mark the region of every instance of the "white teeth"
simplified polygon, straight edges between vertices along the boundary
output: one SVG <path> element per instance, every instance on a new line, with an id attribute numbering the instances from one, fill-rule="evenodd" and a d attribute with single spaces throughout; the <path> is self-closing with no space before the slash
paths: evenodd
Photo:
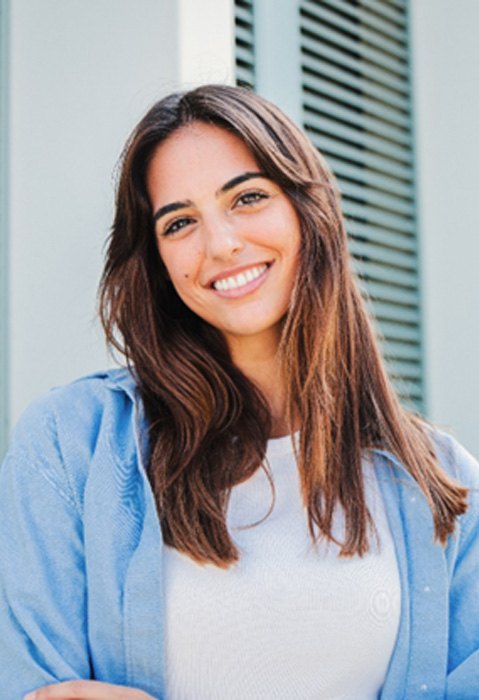
<path id="1" fill-rule="evenodd" d="M 267 265 L 263 264 L 249 269 L 246 271 L 238 274 L 238 275 L 229 277 L 216 281 L 213 285 L 214 288 L 222 291 L 231 289 L 235 289 L 244 285 L 260 276 L 267 269 Z"/>

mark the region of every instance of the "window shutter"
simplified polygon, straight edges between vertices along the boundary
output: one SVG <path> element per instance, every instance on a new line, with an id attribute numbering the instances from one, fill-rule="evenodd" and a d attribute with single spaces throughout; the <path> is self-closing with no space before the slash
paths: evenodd
<path id="1" fill-rule="evenodd" d="M 407 8 L 405 1 L 363 0 L 354 3 L 341 0 L 302 0 L 300 10 L 304 126 L 315 144 L 323 152 L 339 180 L 355 266 L 371 303 L 370 308 L 375 317 L 383 353 L 390 373 L 403 400 L 410 399 L 419 410 L 423 408 L 420 301 L 414 179 Z"/>
<path id="2" fill-rule="evenodd" d="M 420 411 L 424 410 L 422 368 L 420 294 L 414 172 L 407 0 L 291 0 L 297 3 L 301 64 L 297 79 L 301 80 L 302 122 L 312 141 L 323 153 L 337 176 L 342 195 L 353 262 L 377 329 L 382 352 L 392 380 L 403 402 Z"/>
<path id="3" fill-rule="evenodd" d="M 254 34 L 253 11 L 253 0 L 236 0 L 235 5 L 235 37 L 236 59 L 236 68 L 237 84 L 240 85 L 254 88 Z"/>

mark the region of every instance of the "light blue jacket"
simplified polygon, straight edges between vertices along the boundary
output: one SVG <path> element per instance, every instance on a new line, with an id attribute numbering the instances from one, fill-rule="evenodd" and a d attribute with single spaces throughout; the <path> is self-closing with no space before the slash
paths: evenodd
<path id="1" fill-rule="evenodd" d="M 0 693 L 2 700 L 20 700 L 26 692 L 43 685 L 64 680 L 94 678 L 141 689 L 164 700 L 163 637 L 162 538 L 152 493 L 143 466 L 144 445 L 140 445 L 144 422 L 133 379 L 125 369 L 90 376 L 52 392 L 32 405 L 19 422 L 8 454 L 0 472 Z M 432 517 L 420 489 L 396 459 L 386 451 L 371 451 L 394 537 L 402 584 L 402 611 L 398 637 L 380 700 L 479 699 L 479 464 L 452 438 L 438 431 L 436 438 L 444 467 L 473 489 L 470 495 L 470 506 L 445 549 L 434 543 Z"/>

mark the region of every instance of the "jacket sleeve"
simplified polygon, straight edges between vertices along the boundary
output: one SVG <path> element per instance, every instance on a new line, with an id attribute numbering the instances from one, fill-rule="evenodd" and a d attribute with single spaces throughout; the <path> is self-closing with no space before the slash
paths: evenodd
<path id="1" fill-rule="evenodd" d="M 450 450 L 455 474 L 459 481 L 470 487 L 468 511 L 461 517 L 457 546 L 451 572 L 450 601 L 450 624 L 447 696 L 448 700 L 476 700 L 479 696 L 479 464 L 460 444 L 452 439 Z"/>
<path id="2" fill-rule="evenodd" d="M 63 463 L 61 448 L 57 437 L 51 394 L 30 407 L 20 421 L 14 433 L 11 447 L 0 470 L 0 685 L 2 697 L 12 700 L 21 700 L 25 693 L 48 683 L 91 677 L 87 641 L 85 573 L 82 534 L 81 508 Z"/>

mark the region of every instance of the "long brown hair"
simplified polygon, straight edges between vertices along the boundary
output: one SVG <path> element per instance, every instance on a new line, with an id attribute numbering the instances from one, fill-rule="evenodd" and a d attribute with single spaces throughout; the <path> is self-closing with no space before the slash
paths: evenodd
<path id="1" fill-rule="evenodd" d="M 362 464 L 363 450 L 373 447 L 385 448 L 398 457 L 422 489 L 432 511 L 437 539 L 443 543 L 454 529 L 455 517 L 465 511 L 467 491 L 449 478 L 439 466 L 426 422 L 401 406 L 386 374 L 372 327 L 350 263 L 345 227 L 335 180 L 322 157 L 305 136 L 278 108 L 246 89 L 209 84 L 188 92 L 173 94 L 155 104 L 137 126 L 124 149 L 116 202 L 116 209 L 100 291 L 100 313 L 109 343 L 124 354 L 136 377 L 148 420 L 150 453 L 148 473 L 155 495 L 165 542 L 201 562 L 226 567 L 240 557 L 226 527 L 226 511 L 231 488 L 249 477 L 263 464 L 272 422 L 267 403 L 257 388 L 233 363 L 222 333 L 197 317 L 179 298 L 169 280 L 157 249 L 151 208 L 144 179 L 155 148 L 178 129 L 198 120 L 224 128 L 240 137 L 253 154 L 262 172 L 281 186 L 299 214 L 302 238 L 298 277 L 283 327 L 280 349 L 287 385 L 287 422 L 293 432 L 293 416 L 300 416 L 300 437 L 296 455 L 311 538 L 332 537 L 334 508 L 342 506 L 345 516 L 345 536 L 340 548 L 343 555 L 364 554 L 368 549 L 372 525 L 365 498 Z"/>

